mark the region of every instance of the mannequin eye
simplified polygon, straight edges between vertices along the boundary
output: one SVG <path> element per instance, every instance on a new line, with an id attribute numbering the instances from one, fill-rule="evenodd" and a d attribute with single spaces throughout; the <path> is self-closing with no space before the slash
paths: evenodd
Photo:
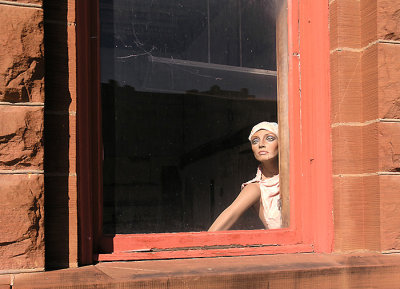
<path id="1" fill-rule="evenodd" d="M 268 135 L 266 138 L 267 141 L 272 142 L 276 139 L 274 136 Z"/>
<path id="2" fill-rule="evenodd" d="M 260 140 L 260 139 L 256 137 L 257 138 L 255 138 L 251 140 L 251 144 L 253 145 L 257 144 Z"/>

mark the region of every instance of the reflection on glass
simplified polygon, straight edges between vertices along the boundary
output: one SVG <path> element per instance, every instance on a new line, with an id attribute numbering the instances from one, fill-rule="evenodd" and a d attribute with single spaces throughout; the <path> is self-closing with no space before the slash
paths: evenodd
<path id="1" fill-rule="evenodd" d="M 104 233 L 135 233 L 201 231 L 206 230 L 220 213 L 235 199 L 243 182 L 254 177 L 254 171 L 257 166 L 247 139 L 249 131 L 253 125 L 261 121 L 276 121 L 276 86 L 275 9 L 273 0 L 171 0 L 167 1 L 157 0 L 101 0 L 101 75 L 104 159 L 103 169 Z M 264 227 L 256 215 L 249 212 L 236 225 L 235 229 L 255 229 Z"/>

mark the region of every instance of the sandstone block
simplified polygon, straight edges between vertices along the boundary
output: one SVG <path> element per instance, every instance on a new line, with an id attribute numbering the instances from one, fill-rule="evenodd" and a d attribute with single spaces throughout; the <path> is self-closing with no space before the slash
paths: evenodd
<path id="1" fill-rule="evenodd" d="M 378 39 L 393 40 L 397 41 L 400 40 L 400 1 L 394 0 L 376 0 L 377 4 L 377 33 Z"/>
<path id="2" fill-rule="evenodd" d="M 0 12 L 0 18 L 3 19 L 0 29 L 0 60 L 0 101 L 13 102 L 44 102 L 44 69 L 43 24 L 43 14 L 42 10 L 15 6 L 2 5 Z"/>
<path id="3" fill-rule="evenodd" d="M 400 46 L 392 44 L 374 44 L 362 53 L 362 69 L 361 73 L 362 77 L 363 109 L 363 117 L 364 121 L 378 119 L 376 118 L 396 119 L 400 119 L 400 84 L 398 80 L 400 77 L 400 62 L 397 60 L 400 53 Z"/>
<path id="4" fill-rule="evenodd" d="M 0 169 L 43 169 L 43 107 L 12 106 L 0 106 Z"/>
<path id="5" fill-rule="evenodd" d="M 0 275 L 0 289 L 9 289 L 10 287 L 11 280 L 12 276 L 8 274 L 3 274 L 5 275 Z"/>
<path id="6" fill-rule="evenodd" d="M 380 149 L 381 149 L 380 145 L 379 127 L 379 123 L 373 123 L 362 127 L 363 131 L 362 140 L 363 143 L 359 150 L 362 151 L 363 171 L 360 173 L 374 173 L 380 170 L 379 166 L 380 160 Z"/>
<path id="7" fill-rule="evenodd" d="M 400 123 L 386 123 L 384 122 L 379 124 L 379 140 L 380 146 L 379 153 L 380 171 L 391 172 L 400 172 Z"/>
<path id="8" fill-rule="evenodd" d="M 0 270 L 10 269 L 44 268 L 44 188 L 42 175 L 0 175 Z"/>
<path id="9" fill-rule="evenodd" d="M 362 104 L 363 114 L 363 121 L 368 120 L 373 120 L 378 118 L 379 110 L 379 106 L 378 87 L 379 84 L 378 79 L 378 49 L 375 44 L 367 49 L 362 53 L 362 60 L 361 64 L 362 68 L 361 72 L 362 82 L 362 88 L 363 100 Z"/>
<path id="10" fill-rule="evenodd" d="M 338 20 L 338 5 L 336 0 L 329 5 L 329 27 L 330 45 L 330 49 L 333 49 L 338 47 L 338 24 L 337 26 Z"/>
<path id="11" fill-rule="evenodd" d="M 356 48 L 360 47 L 360 37 L 361 33 L 360 18 L 360 1 L 354 0 L 337 0 L 331 3 L 329 8 L 330 14 L 330 45 L 332 50 L 338 47 L 345 47 Z"/>
<path id="12" fill-rule="evenodd" d="M 361 24 L 362 46 L 365 46 L 374 41 L 380 39 L 397 41 L 400 40 L 400 2 L 396 0 L 366 0 L 361 2 Z"/>
<path id="13" fill-rule="evenodd" d="M 377 0 L 364 0 L 360 2 L 361 20 L 361 47 L 364 47 L 377 39 Z"/>
<path id="14" fill-rule="evenodd" d="M 380 203 L 380 209 L 381 231 L 381 244 L 382 250 L 400 250 L 400 213 L 399 215 L 400 207 L 400 193 L 399 189 L 400 185 L 400 175 L 389 176 L 385 175 L 386 176 L 380 176 L 380 196 L 381 194 Z"/>
<path id="15" fill-rule="evenodd" d="M 335 251 L 347 251 L 364 249 L 369 250 L 379 250 L 380 243 L 379 224 L 380 226 L 379 215 L 379 183 L 378 176 L 346 176 L 338 177 L 334 177 L 334 213 L 335 247 Z"/>
<path id="16" fill-rule="evenodd" d="M 333 127 L 332 132 L 333 160 L 333 174 L 354 174 L 382 172 L 400 172 L 400 123 L 392 122 L 381 122 L 379 123 L 374 123 L 364 126 L 349 126 Z"/>
<path id="17" fill-rule="evenodd" d="M 363 127 L 341 126 L 339 127 L 334 127 L 332 130 L 332 140 L 333 170 L 333 174 L 355 174 L 364 172 L 363 163 L 363 155 L 362 151 L 363 145 Z"/>
<path id="18" fill-rule="evenodd" d="M 400 63 L 399 59 L 400 51 L 400 45 L 388 44 L 378 44 L 378 54 L 379 52 L 377 71 L 376 75 L 378 76 L 379 108 L 379 118 L 400 119 Z M 400 28 L 400 21 L 399 23 L 399 30 Z"/>
<path id="19" fill-rule="evenodd" d="M 340 51 L 342 52 L 335 52 L 331 54 L 330 66 L 331 76 L 331 119 L 332 123 L 349 122 L 362 122 L 362 96 L 361 73 L 361 57 L 360 53 L 356 52 Z"/>

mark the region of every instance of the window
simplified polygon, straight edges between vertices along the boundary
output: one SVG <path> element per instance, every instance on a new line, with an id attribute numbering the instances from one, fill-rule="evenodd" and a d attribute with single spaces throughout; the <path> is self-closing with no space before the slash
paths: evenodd
<path id="1" fill-rule="evenodd" d="M 103 172 L 103 232 L 117 234 L 183 232 L 206 231 L 215 219 L 237 196 L 241 183 L 254 177 L 257 166 L 251 151 L 247 137 L 251 127 L 261 121 L 277 121 L 277 96 L 275 3 L 270 0 L 245 1 L 239 0 L 212 1 L 182 0 L 166 1 L 126 0 L 100 1 L 101 40 L 100 44 L 101 68 L 102 114 L 104 155 Z M 235 229 L 263 229 L 258 216 L 250 211 L 236 225 Z"/>
<path id="2" fill-rule="evenodd" d="M 252 254 L 322 250 L 329 250 L 329 242 L 318 242 L 314 229 L 327 225 L 324 230 L 331 231 L 329 213 L 320 210 L 329 210 L 329 164 L 321 165 L 320 158 L 329 158 L 329 133 L 326 116 L 330 106 L 312 97 L 314 88 L 321 88 L 324 96 L 329 96 L 325 75 L 317 75 L 313 67 L 302 70 L 301 99 L 299 93 L 299 53 L 302 65 L 313 62 L 314 56 L 323 70 L 328 67 L 325 57 L 327 38 L 324 14 L 318 18 L 322 6 L 307 10 L 291 1 L 278 22 L 267 21 L 264 16 L 250 14 L 246 7 L 254 5 L 271 5 L 268 1 L 143 1 L 100 1 L 100 5 L 122 4 L 123 9 L 116 14 L 103 16 L 109 23 L 101 28 L 106 31 L 112 26 L 118 33 L 100 43 L 97 37 L 99 31 L 98 16 L 87 8 L 89 4 L 99 7 L 97 0 L 77 7 L 78 25 L 78 80 L 80 75 L 92 75 L 95 79 L 89 79 L 89 86 L 79 85 L 80 105 L 78 111 L 80 172 L 79 176 L 81 253 L 82 263 L 91 263 L 91 253 L 115 253 L 100 256 L 100 260 L 185 257 Z M 290 139 L 280 157 L 287 153 L 290 144 L 290 173 L 290 227 L 277 230 L 246 230 L 212 233 L 202 232 L 210 225 L 210 221 L 230 200 L 223 199 L 227 190 L 234 197 L 231 186 L 250 178 L 256 165 L 246 164 L 249 154 L 242 144 L 250 127 L 259 120 L 274 120 L 277 116 L 276 104 L 272 105 L 269 93 L 276 87 L 276 71 L 286 76 L 278 78 L 278 93 L 285 95 L 285 89 L 289 99 L 280 98 L 279 112 L 280 124 L 286 111 L 289 121 Z M 247 21 L 257 26 L 267 22 L 266 31 L 275 23 L 288 27 L 289 46 L 278 41 L 278 55 L 262 61 L 252 56 L 264 57 L 272 46 L 271 38 L 261 38 L 265 43 L 246 42 L 243 37 L 254 33 L 250 25 L 242 25 Z M 249 169 L 237 170 L 234 178 L 224 177 L 224 170 L 232 170 L 232 166 L 220 167 L 223 162 L 235 162 Z M 301 51 L 298 46 L 297 19 L 299 15 L 305 41 Z M 99 54 L 119 61 L 101 65 L 106 68 L 99 77 Z M 308 41 L 319 35 L 322 49 L 311 57 L 310 53 L 315 52 Z M 315 19 L 310 28 L 320 27 L 317 34 L 306 30 L 308 17 Z M 327 194 L 319 195 L 316 202 L 309 202 L 319 188 L 328 189 Z M 253 220 L 247 218 L 238 229 L 248 229 Z M 99 143 L 103 131 L 104 143 L 104 168 L 102 164 L 102 149 Z M 158 5 L 153 19 L 147 22 L 152 10 L 151 5 Z M 322 80 L 311 89 L 309 80 L 318 78 Z M 124 185 L 131 187 L 120 190 L 120 197 L 115 198 L 115 191 Z M 324 216 L 315 225 L 310 221 L 316 216 Z M 169 35 L 178 40 L 171 43 L 164 39 Z M 324 145 L 315 150 L 309 145 L 316 143 Z M 246 49 L 260 52 L 253 55 L 244 53 Z M 310 182 L 310 175 L 319 177 L 317 182 Z M 159 186 L 154 191 L 145 186 Z M 136 190 L 147 194 L 130 194 Z M 316 104 L 320 105 L 318 112 L 313 108 Z M 318 117 L 318 123 L 311 122 L 314 117 Z M 284 62 L 283 54 L 290 55 Z M 273 67 L 278 57 L 278 68 Z M 124 222 L 129 217 L 135 222 Z M 266 9 L 256 9 L 259 14 Z M 141 122 L 147 118 L 145 127 Z M 119 218 L 121 212 L 128 214 Z M 243 118 L 250 122 L 241 123 Z M 167 15 L 175 15 L 172 20 Z M 104 225 L 99 221 L 104 217 Z M 221 37 L 228 32 L 228 37 Z"/>

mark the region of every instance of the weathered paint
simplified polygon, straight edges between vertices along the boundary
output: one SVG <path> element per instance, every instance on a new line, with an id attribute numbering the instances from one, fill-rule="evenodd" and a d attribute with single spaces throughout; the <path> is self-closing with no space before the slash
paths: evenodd
<path id="1" fill-rule="evenodd" d="M 131 252 L 117 252 L 110 254 L 103 254 L 95 255 L 95 260 L 100 262 L 107 261 L 121 261 L 134 260 L 157 259 L 191 258 L 211 257 L 234 256 L 264 255 L 277 254 L 302 253 L 309 253 L 313 252 L 313 246 L 306 244 L 296 244 L 298 245 L 275 246 L 253 247 L 238 248 L 218 249 L 200 249 L 202 248 L 194 249 L 167 251 Z"/>
<path id="2" fill-rule="evenodd" d="M 101 254 L 95 258 L 100 261 L 175 258 L 187 258 L 203 256 L 247 255 L 258 254 L 269 254 L 303 252 L 331 252 L 333 245 L 332 187 L 330 129 L 329 64 L 328 3 L 322 2 L 302 1 L 299 6 L 298 1 L 288 1 L 289 94 L 289 107 L 290 144 L 291 156 L 290 160 L 291 216 L 290 228 L 274 230 L 234 231 L 210 233 L 204 232 L 186 233 L 146 234 L 103 236 L 100 250 L 114 254 Z M 189 247 L 227 245 L 231 244 L 249 246 L 244 248 L 192 250 Z M 126 253 L 126 251 L 142 250 L 147 251 L 167 248 L 188 248 L 183 250 L 167 251 Z M 249 245 L 276 244 L 280 246 L 259 247 L 255 248 Z"/>

